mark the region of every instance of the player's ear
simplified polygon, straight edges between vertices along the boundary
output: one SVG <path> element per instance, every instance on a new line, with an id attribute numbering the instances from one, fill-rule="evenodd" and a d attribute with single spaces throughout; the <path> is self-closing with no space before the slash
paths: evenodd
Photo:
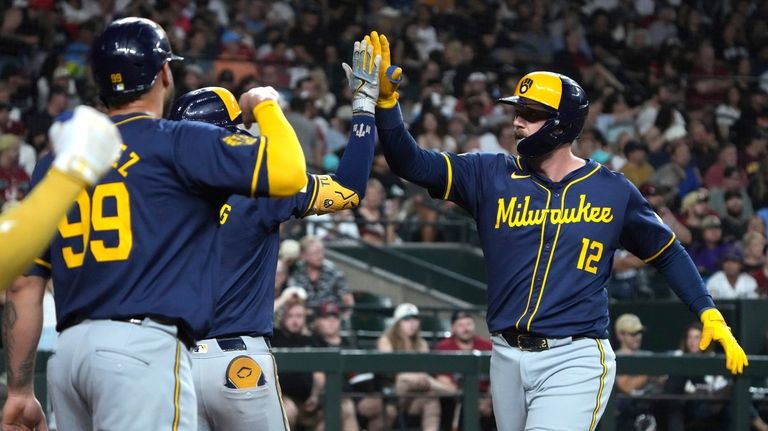
<path id="1" fill-rule="evenodd" d="M 158 74 L 160 82 L 162 83 L 163 87 L 167 88 L 171 86 L 173 81 L 172 73 L 170 67 L 168 63 L 165 63 Z"/>

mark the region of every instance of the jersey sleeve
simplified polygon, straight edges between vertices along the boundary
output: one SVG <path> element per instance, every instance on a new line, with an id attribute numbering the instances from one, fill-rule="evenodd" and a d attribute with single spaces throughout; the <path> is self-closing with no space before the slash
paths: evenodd
<path id="1" fill-rule="evenodd" d="M 190 188 L 201 191 L 213 191 L 223 195 L 236 194 L 251 197 L 264 196 L 291 196 L 306 186 L 306 170 L 303 159 L 277 164 L 268 160 L 268 153 L 277 160 L 283 156 L 281 147 L 292 147 L 287 141 L 290 137 L 276 135 L 255 137 L 242 133 L 232 133 L 224 129 L 200 122 L 179 122 L 178 138 L 174 140 L 174 161 L 177 171 Z"/>
<path id="2" fill-rule="evenodd" d="M 400 110 L 396 107 L 391 109 L 377 109 L 376 114 L 377 128 L 382 149 L 390 167 L 395 174 L 427 189 L 431 196 L 441 199 L 454 201 L 475 215 L 478 199 L 478 190 L 483 168 L 482 164 L 487 158 L 496 156 L 488 154 L 465 154 L 439 153 L 419 148 L 413 136 L 406 130 Z"/>
<path id="3" fill-rule="evenodd" d="M 644 199 L 637 188 L 622 176 L 622 180 L 629 195 L 625 215 L 624 224 L 620 238 L 620 242 L 623 247 L 647 263 L 649 263 L 658 257 L 674 243 L 676 239 L 674 234 L 669 228 L 653 210 L 649 203 Z"/>
<path id="4" fill-rule="evenodd" d="M 484 153 L 464 153 L 460 154 L 448 153 L 441 153 L 444 159 L 446 180 L 443 188 L 429 188 L 430 195 L 436 198 L 453 201 L 471 213 L 474 217 L 477 213 L 477 209 L 482 198 L 482 187 L 484 183 L 484 178 L 490 174 L 494 168 L 494 161 L 503 155 Z"/>
<path id="5" fill-rule="evenodd" d="M 267 196 L 269 189 L 265 162 L 264 164 L 266 139 L 238 133 L 231 133 L 225 129 L 199 122 L 185 122 L 179 123 L 179 137 L 174 140 L 174 161 L 177 171 L 188 187 L 198 191 L 216 191 L 223 195 L 234 194 L 252 197 L 259 196 Z"/>

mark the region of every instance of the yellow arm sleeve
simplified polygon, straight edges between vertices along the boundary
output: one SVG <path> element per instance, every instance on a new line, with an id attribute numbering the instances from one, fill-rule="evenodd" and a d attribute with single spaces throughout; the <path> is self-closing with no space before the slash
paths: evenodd
<path id="1" fill-rule="evenodd" d="M 254 108 L 253 113 L 259 125 L 261 135 L 267 139 L 262 139 L 262 145 L 266 145 L 266 163 L 270 196 L 285 197 L 293 195 L 306 186 L 307 182 L 305 158 L 297 135 L 279 107 L 276 101 L 269 100 L 259 104 Z"/>
<path id="2" fill-rule="evenodd" d="M 29 267 L 32 262 L 45 248 L 49 244 L 59 222 L 84 188 L 85 184 L 53 168 L 45 178 L 38 184 L 30 195 L 18 206 L 0 216 L 0 284 L 0 289 L 6 289 L 11 281 Z"/>

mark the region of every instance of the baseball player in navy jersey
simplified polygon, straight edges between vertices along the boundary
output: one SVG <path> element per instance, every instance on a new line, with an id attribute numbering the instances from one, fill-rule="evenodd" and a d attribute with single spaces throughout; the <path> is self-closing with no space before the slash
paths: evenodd
<path id="1" fill-rule="evenodd" d="M 588 110 L 588 97 L 578 83 L 563 75 L 540 71 L 527 74 L 516 85 L 514 95 L 499 101 L 512 105 L 519 157 L 496 154 L 465 154 L 439 153 L 420 149 L 406 129 L 397 102 L 396 84 L 403 70 L 390 65 L 388 40 L 374 32 L 370 35 L 382 57 L 381 87 L 375 116 L 381 145 L 393 172 L 427 189 L 433 197 L 453 201 L 470 213 L 476 221 L 487 266 L 488 286 L 487 324 L 492 335 L 491 382 L 495 417 L 499 430 L 594 430 L 604 410 L 615 376 L 615 356 L 608 341 L 608 296 L 606 290 L 615 249 L 622 246 L 662 272 L 677 295 L 700 317 L 705 327 L 700 348 L 705 349 L 713 339 L 723 344 L 728 369 L 733 373 L 741 373 L 748 360 L 717 310 L 689 256 L 638 191 L 625 177 L 591 160 L 576 157 L 569 148 L 582 129 Z"/>
<path id="2" fill-rule="evenodd" d="M 273 431 L 289 429 L 282 403 L 276 368 L 268 340 L 272 334 L 275 273 L 277 265 L 280 223 L 292 217 L 300 218 L 313 214 L 323 214 L 356 207 L 363 198 L 373 159 L 375 129 L 373 116 L 378 92 L 378 60 L 372 57 L 373 47 L 366 43 L 356 43 L 352 68 L 344 64 L 354 95 L 351 134 L 336 175 L 308 175 L 308 187 L 290 198 L 280 199 L 261 198 L 253 200 L 240 196 L 231 196 L 221 208 L 217 244 L 220 251 L 220 277 L 216 284 L 218 300 L 212 326 L 203 340 L 198 341 L 192 353 L 194 380 L 198 403 L 198 430 L 256 430 Z M 241 114 L 233 95 L 226 88 L 208 87 L 185 94 L 176 101 L 169 119 L 205 121 L 240 133 Z"/>
<path id="3" fill-rule="evenodd" d="M 96 181 L 107 171 L 120 155 L 122 142 L 119 132 L 107 116 L 87 106 L 78 106 L 74 112 L 51 127 L 49 133 L 53 147 L 58 155 L 50 174 L 22 204 L 0 215 L 0 243 L 14 245 L 0 247 L 0 289 L 5 289 L 15 277 L 22 273 L 48 244 L 56 229 L 57 223 L 70 207 L 72 202 L 83 189 Z"/>
<path id="4" fill-rule="evenodd" d="M 263 136 L 256 138 L 240 135 L 208 124 L 161 120 L 165 103 L 173 98 L 173 81 L 168 62 L 180 59 L 172 54 L 165 31 L 151 20 L 130 17 L 112 22 L 91 46 L 91 64 L 100 95 L 125 144 L 121 157 L 100 181 L 77 198 L 46 253 L 27 277 L 16 281 L 9 295 L 11 309 L 4 322 L 9 354 L 8 373 L 9 396 L 4 409 L 4 424 L 45 428 L 31 387 L 35 348 L 40 332 L 41 300 L 46 278 L 54 279 L 58 337 L 56 352 L 48 361 L 48 389 L 60 430 L 197 430 L 197 403 L 193 387 L 190 349 L 195 338 L 207 334 L 214 311 L 217 249 L 214 245 L 220 206 L 234 193 L 252 197 L 269 195 L 290 196 L 306 186 L 306 167 L 297 137 L 277 105 L 277 92 L 270 88 L 251 89 L 239 99 L 246 124 L 258 121 Z M 50 164 L 49 157 L 39 162 L 33 174 L 33 185 L 40 181 Z"/>

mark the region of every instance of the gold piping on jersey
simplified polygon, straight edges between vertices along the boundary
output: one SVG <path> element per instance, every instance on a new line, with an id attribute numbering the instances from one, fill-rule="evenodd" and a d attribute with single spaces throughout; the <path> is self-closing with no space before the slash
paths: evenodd
<path id="1" fill-rule="evenodd" d="M 40 258 L 35 258 L 33 262 L 48 269 L 49 270 L 53 269 L 52 268 L 52 264 Z"/>
<path id="2" fill-rule="evenodd" d="M 257 189 L 258 179 L 262 164 L 263 160 L 263 157 L 267 143 L 267 137 L 263 136 L 259 138 L 259 148 L 257 151 L 257 157 L 254 169 L 252 180 L 250 197 L 254 197 L 256 193 Z"/>
<path id="3" fill-rule="evenodd" d="M 309 175 L 308 186 L 310 181 L 314 184 L 312 191 L 312 195 L 308 203 L 307 207 L 303 213 L 302 217 L 305 217 L 310 214 L 310 210 L 313 208 L 315 200 L 317 199 L 318 189 L 317 191 L 318 186 L 317 181 L 314 175 Z"/>
<path id="4" fill-rule="evenodd" d="M 676 236 L 673 232 L 671 239 L 656 253 L 655 254 L 648 258 L 643 260 L 643 262 L 647 264 L 656 258 L 666 250 L 672 245 L 676 238 Z"/>
<path id="5" fill-rule="evenodd" d="M 519 329 L 519 325 L 524 316 L 526 315 L 529 309 L 534 288 L 536 275 L 539 264 L 544 241 L 544 235 L 546 223 L 546 219 L 541 222 L 541 230 L 540 243 L 534 268 L 526 307 L 524 311 L 518 319 L 515 325 L 515 329 Z M 540 184 L 536 181 L 532 181 L 537 185 L 543 189 L 547 194 L 547 198 L 546 209 L 549 209 L 551 198 L 551 193 L 549 189 Z"/>
<path id="6" fill-rule="evenodd" d="M 115 126 L 119 126 L 135 120 L 146 118 L 155 118 L 149 115 L 139 115 L 137 116 L 128 118 L 115 123 Z"/>
<path id="7" fill-rule="evenodd" d="M 447 176 L 446 187 L 445 192 L 442 198 L 443 200 L 447 200 L 449 197 L 452 185 L 452 176 L 453 174 L 452 169 L 452 165 L 449 156 L 445 153 L 441 153 L 444 158 L 445 158 L 447 166 Z"/>
<path id="8" fill-rule="evenodd" d="M 595 339 L 598 348 L 600 352 L 600 360 L 603 371 L 600 377 L 599 387 L 597 395 L 596 403 L 595 407 L 593 411 L 592 418 L 588 431 L 592 431 L 597 424 L 597 415 L 599 411 L 601 403 L 601 398 L 602 394 L 605 384 L 605 378 L 607 374 L 608 370 L 607 366 L 605 362 L 605 353 L 601 343 L 599 339 Z"/>
<path id="9" fill-rule="evenodd" d="M 174 393 L 174 415 L 172 427 L 172 431 L 177 431 L 179 423 L 180 417 L 180 408 L 179 404 L 180 392 L 180 380 L 179 376 L 180 364 L 180 359 L 181 343 L 177 338 L 176 342 L 177 342 L 175 358 L 174 373 L 175 382 Z"/>
<path id="10" fill-rule="evenodd" d="M 532 321 L 539 308 L 545 289 L 552 260 L 555 253 L 560 231 L 562 224 L 558 224 L 555 237 L 553 241 L 552 248 L 545 270 L 540 292 L 533 312 L 528 320 L 527 326 L 527 330 L 530 331 Z M 598 165 L 593 170 L 585 175 L 570 182 L 564 189 L 562 193 L 560 209 L 564 210 L 566 194 L 569 189 L 573 185 L 586 179 L 599 170 L 602 165 Z"/>
<path id="11" fill-rule="evenodd" d="M 515 164 L 517 165 L 518 169 L 522 170 L 522 168 L 519 160 L 519 156 L 515 157 L 514 158 Z"/>

